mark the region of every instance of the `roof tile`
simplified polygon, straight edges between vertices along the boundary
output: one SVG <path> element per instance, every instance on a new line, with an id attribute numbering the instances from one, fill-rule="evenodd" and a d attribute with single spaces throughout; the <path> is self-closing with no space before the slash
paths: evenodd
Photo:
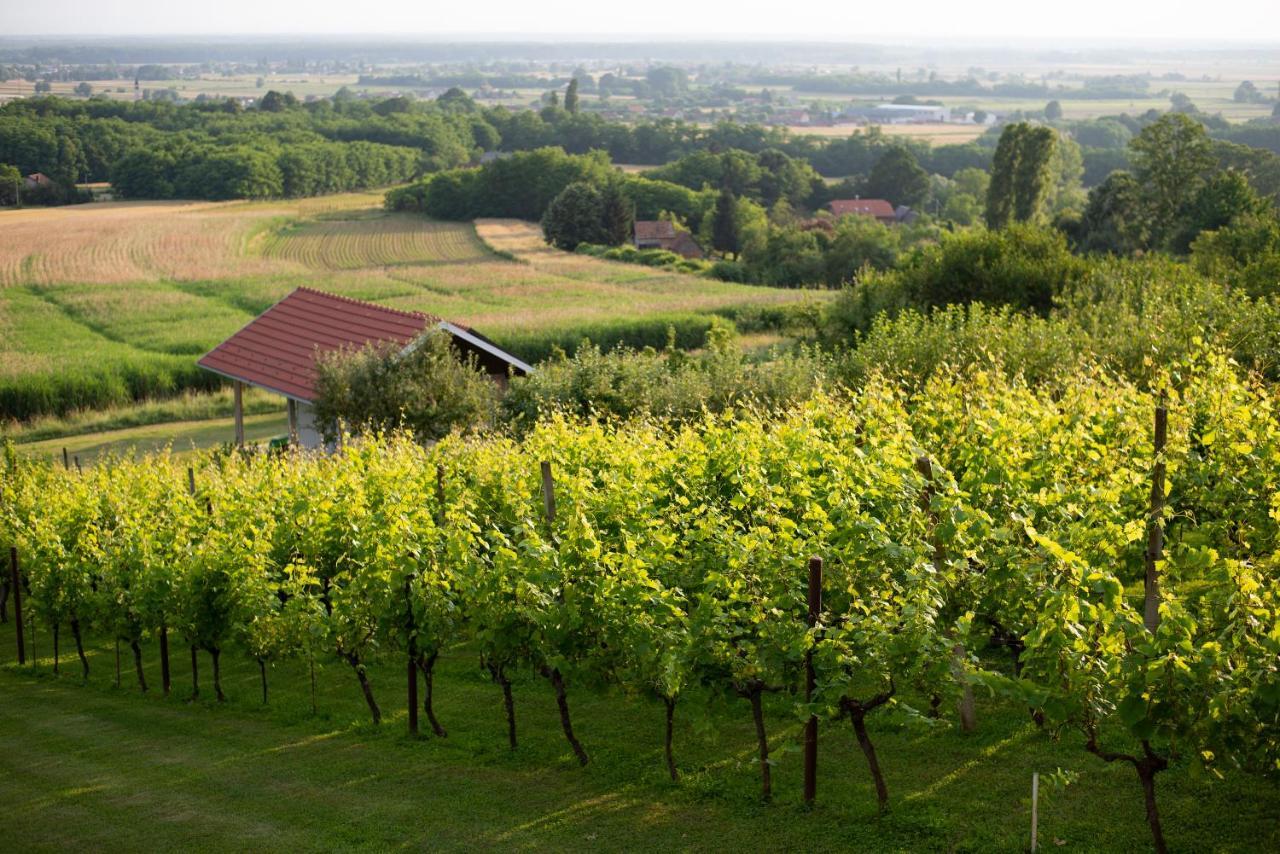
<path id="1" fill-rule="evenodd" d="M 358 348 L 372 342 L 394 342 L 406 345 L 440 319 L 423 313 L 401 311 L 307 288 L 297 288 L 199 360 L 198 364 L 206 369 L 304 401 L 315 400 L 315 357 L 318 352 L 329 352 L 345 347 Z"/>

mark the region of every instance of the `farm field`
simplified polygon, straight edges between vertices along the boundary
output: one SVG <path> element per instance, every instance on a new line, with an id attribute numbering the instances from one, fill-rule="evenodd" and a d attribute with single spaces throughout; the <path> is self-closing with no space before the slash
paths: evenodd
<path id="1" fill-rule="evenodd" d="M 937 123 L 923 123 L 919 124 L 886 124 L 876 126 L 884 136 L 910 138 L 924 140 L 936 145 L 966 143 L 978 138 L 989 128 L 979 125 Z M 786 129 L 794 136 L 806 136 L 846 138 L 855 133 L 865 132 L 864 128 L 851 125 L 838 125 L 826 127 L 800 126 L 791 126 Z"/>
<path id="2" fill-rule="evenodd" d="M 738 285 L 562 253 L 543 246 L 538 226 L 522 222 L 440 223 L 381 210 L 381 194 L 363 193 L 287 202 L 185 203 L 111 202 L 61 208 L 0 212 L 0 413 L 11 417 L 124 403 L 129 399 L 209 386 L 214 381 L 195 368 L 194 360 L 295 287 L 304 285 L 409 310 L 425 311 L 473 326 L 527 358 L 540 358 L 555 345 L 571 349 L 586 335 L 604 344 L 624 339 L 660 344 L 670 323 L 676 325 L 685 344 L 697 345 L 712 313 L 733 314 L 751 305 L 774 305 L 815 297 L 800 292 Z"/>
<path id="3" fill-rule="evenodd" d="M 714 705 L 703 719 L 676 722 L 682 781 L 669 783 L 662 763 L 662 704 L 614 692 L 585 691 L 573 697 L 575 725 L 594 762 L 580 769 L 560 736 L 553 695 L 543 679 L 522 672 L 514 678 L 522 725 L 519 750 L 507 750 L 499 694 L 465 647 L 447 651 L 437 665 L 435 705 L 449 738 L 410 739 L 405 733 L 402 667 L 373 666 L 369 675 L 387 713 L 381 728 L 371 725 L 349 667 L 327 660 L 318 672 L 317 715 L 311 716 L 306 666 L 291 661 L 269 668 L 269 706 L 262 707 L 257 665 L 233 649 L 222 657 L 228 703 L 188 702 L 191 678 L 183 656 L 175 658 L 173 697 L 160 697 L 157 651 L 149 642 L 142 649 L 150 695 L 139 696 L 125 649 L 121 689 L 114 688 L 114 654 L 109 642 L 89 642 L 90 681 L 82 687 L 74 663 L 63 658 L 63 676 L 52 676 L 48 631 L 36 635 L 37 667 L 16 667 L 12 623 L 0 629 L 0 796 L 8 806 L 4 838 L 18 851 L 61 850 L 72 844 L 102 850 L 177 849 L 384 850 L 388 848 L 606 850 L 624 848 L 687 850 L 938 851 L 1019 852 L 1028 848 L 1030 772 L 1070 769 L 1080 776 L 1063 790 L 1041 781 L 1040 842 L 1048 850 L 1106 852 L 1147 851 L 1149 843 L 1132 769 L 1103 763 L 1081 750 L 1077 732 L 1056 741 L 1035 729 L 1021 709 L 984 704 L 978 733 L 930 732 L 878 720 L 876 736 L 893 801 L 889 813 L 877 817 L 872 784 L 848 724 L 824 723 L 816 808 L 801 807 L 800 726 L 788 720 L 784 701 L 766 705 L 776 755 L 774 804 L 760 804 L 750 714 L 745 700 Z M 1174 850 L 1214 852 L 1274 851 L 1280 844 L 1280 797 L 1274 789 L 1231 771 L 1223 781 L 1196 785 L 1182 772 L 1161 776 L 1161 808 Z M 201 654 L 202 679 L 208 680 L 208 656 Z"/>

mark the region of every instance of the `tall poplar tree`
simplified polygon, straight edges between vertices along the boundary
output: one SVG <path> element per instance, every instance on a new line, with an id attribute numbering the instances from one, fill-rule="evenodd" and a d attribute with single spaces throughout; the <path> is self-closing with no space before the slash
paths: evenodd
<path id="1" fill-rule="evenodd" d="M 993 159 L 992 175 L 987 197 L 986 220 L 989 228 L 1001 229 L 1013 222 L 1027 222 L 1036 220 L 1042 213 L 1052 182 L 1052 165 L 1057 143 L 1057 133 L 1050 127 L 1034 127 L 1026 123 L 1017 123 L 1004 128 Z"/>
<path id="2" fill-rule="evenodd" d="M 735 257 L 740 250 L 740 237 L 737 220 L 737 200 L 732 190 L 725 186 L 717 200 L 714 212 L 712 239 L 713 248 L 727 255 Z"/>
<path id="3" fill-rule="evenodd" d="M 579 97 L 578 93 L 579 85 L 578 80 L 575 76 L 569 83 L 564 96 L 564 109 L 571 114 L 576 114 L 579 110 Z"/>
<path id="4" fill-rule="evenodd" d="M 634 231 L 635 209 L 634 202 L 625 195 L 617 182 L 607 184 L 602 193 L 602 212 L 603 226 L 608 245 L 619 246 L 631 242 Z"/>

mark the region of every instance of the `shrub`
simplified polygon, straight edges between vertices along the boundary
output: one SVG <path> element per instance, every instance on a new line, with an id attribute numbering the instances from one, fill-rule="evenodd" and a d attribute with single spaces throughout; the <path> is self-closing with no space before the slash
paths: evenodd
<path id="1" fill-rule="evenodd" d="M 565 187 L 551 202 L 542 217 L 541 223 L 546 243 L 571 252 L 582 242 L 600 244 L 609 242 L 604 220 L 603 194 L 593 185 L 585 182 L 574 182 Z"/>
<path id="2" fill-rule="evenodd" d="M 399 345 L 373 344 L 358 350 L 338 350 L 317 359 L 317 398 L 315 409 L 317 426 L 328 441 L 336 441 L 344 427 L 354 432 L 378 432 L 401 428 L 410 429 L 419 440 L 436 440 L 459 428 L 466 429 L 491 422 L 497 398 L 497 388 L 472 359 L 462 360 L 446 333 L 435 331 L 425 336 L 405 353 Z"/>
<path id="3" fill-rule="evenodd" d="M 939 244 L 920 247 L 896 270 L 885 272 L 864 271 L 837 299 L 831 311 L 833 335 L 847 341 L 851 335 L 868 330 L 875 317 L 882 312 L 895 313 L 909 307 L 924 309 L 976 302 L 1032 310 L 1042 315 L 1049 313 L 1055 297 L 1072 287 L 1087 272 L 1089 264 L 1071 254 L 1064 236 L 1057 231 L 1025 225 L 1015 225 L 999 231 L 973 230 L 945 236 Z"/>
<path id="4" fill-rule="evenodd" d="M 673 266 L 681 260 L 681 256 L 673 252 L 659 249 L 646 249 L 638 251 L 635 260 L 639 263 L 647 266 L 656 267 Z"/>
<path id="5" fill-rule="evenodd" d="M 748 267 L 741 261 L 720 260 L 713 263 L 707 273 L 712 277 L 726 282 L 745 283 L 750 283 Z"/>
<path id="6" fill-rule="evenodd" d="M 1006 307 L 988 307 L 976 303 L 968 306 L 952 306 L 926 314 L 910 308 L 893 317 L 880 315 L 854 349 L 838 360 L 837 377 L 855 387 L 877 372 L 904 378 L 913 383 L 920 383 L 945 366 L 958 368 L 979 367 L 1000 369 L 1011 375 L 1022 375 L 1028 382 L 1037 383 L 1060 379 L 1075 368 L 1090 348 L 1086 333 L 1065 320 L 1020 313 Z"/>
<path id="7" fill-rule="evenodd" d="M 638 351 L 625 347 L 606 352 L 594 344 L 583 345 L 573 356 L 543 363 L 535 374 L 514 379 L 502 405 L 506 418 L 518 426 L 533 424 L 539 417 L 554 412 L 567 412 L 583 416 L 609 416 L 623 418 L 647 414 L 682 421 L 700 418 L 705 411 L 718 412 L 737 406 L 781 407 L 809 397 L 824 381 L 827 368 L 825 358 L 807 351 L 780 355 L 765 361 L 749 362 L 733 343 L 733 328 L 722 321 L 707 331 L 705 351 L 691 356 L 671 347 L 660 352 L 652 348 Z"/>

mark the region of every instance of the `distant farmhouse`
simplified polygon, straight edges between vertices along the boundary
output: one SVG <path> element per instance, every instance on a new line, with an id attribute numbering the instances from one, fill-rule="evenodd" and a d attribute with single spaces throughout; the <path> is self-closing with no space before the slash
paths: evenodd
<path id="1" fill-rule="evenodd" d="M 837 218 L 849 215 L 858 215 L 872 217 L 885 224 L 895 224 L 901 221 L 897 210 L 888 201 L 881 199 L 864 199 L 863 198 L 833 200 L 829 206 L 832 214 Z"/>
<path id="2" fill-rule="evenodd" d="M 688 232 L 677 229 L 671 221 L 649 221 L 637 220 L 634 227 L 634 243 L 637 249 L 660 249 L 673 252 L 685 258 L 698 259 L 705 257 L 705 252 Z"/>
<path id="3" fill-rule="evenodd" d="M 944 106 L 928 105 L 883 104 L 875 106 L 868 112 L 872 120 L 887 124 L 904 123 L 949 122 L 951 118 L 950 108 Z"/>
<path id="4" fill-rule="evenodd" d="M 452 335 L 454 345 L 465 357 L 474 355 L 478 364 L 496 383 L 505 384 L 510 371 L 522 375 L 532 371 L 531 367 L 472 329 L 427 314 L 397 310 L 307 288 L 296 289 L 199 360 L 199 366 L 234 381 L 235 444 L 244 444 L 242 389 L 247 384 L 287 397 L 290 440 L 307 448 L 319 447 L 323 441 L 316 427 L 313 406 L 318 396 L 315 386 L 317 355 L 346 348 L 357 349 L 372 343 L 393 343 L 407 349 L 429 329 L 440 329 Z"/>
<path id="5" fill-rule="evenodd" d="M 35 172 L 26 176 L 24 180 L 24 187 L 29 190 L 47 188 L 54 186 L 54 181 L 42 172 Z"/>

